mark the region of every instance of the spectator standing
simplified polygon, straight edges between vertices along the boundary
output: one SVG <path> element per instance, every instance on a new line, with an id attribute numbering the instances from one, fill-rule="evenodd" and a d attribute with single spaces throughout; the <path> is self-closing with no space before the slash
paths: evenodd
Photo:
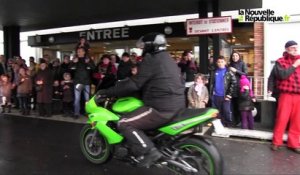
<path id="1" fill-rule="evenodd" d="M 275 68 L 275 73 L 277 81 L 277 86 L 279 90 L 279 100 L 278 104 L 277 113 L 273 135 L 273 144 L 271 148 L 275 151 L 279 149 L 283 142 L 283 135 L 289 122 L 288 137 L 287 146 L 291 149 L 300 154 L 300 99 L 300 82 L 299 84 L 300 76 L 300 55 L 298 55 L 298 44 L 294 41 L 289 41 L 285 44 L 285 48 L 287 52 L 287 55 L 280 58 L 276 61 Z"/>
<path id="2" fill-rule="evenodd" d="M 75 57 L 72 64 L 70 65 L 71 67 L 70 69 L 73 71 L 74 79 L 73 78 L 75 88 L 74 89 L 75 100 L 74 103 L 74 117 L 75 119 L 79 118 L 80 114 L 80 109 L 81 93 L 83 92 L 86 103 L 89 99 L 90 92 L 91 78 L 92 72 L 94 71 L 95 67 L 94 63 L 91 59 L 86 56 L 85 48 L 81 47 L 77 49 L 77 57 Z"/>
<path id="3" fill-rule="evenodd" d="M 64 116 L 72 116 L 73 114 L 73 110 L 74 90 L 74 86 L 73 82 L 71 78 L 71 74 L 67 72 L 63 74 L 64 79 L 61 83 L 63 95 L 63 100 L 62 98 L 63 104 L 63 108 Z"/>
<path id="4" fill-rule="evenodd" d="M 236 78 L 232 72 L 226 66 L 226 62 L 224 57 L 220 56 L 217 60 L 217 68 L 213 73 L 211 77 L 210 86 L 210 96 L 212 100 L 212 106 L 216 108 L 220 111 L 219 116 L 221 118 L 222 122 L 225 126 L 232 126 L 231 104 L 231 99 L 237 84 L 236 79 Z"/>
<path id="5" fill-rule="evenodd" d="M 98 91 L 100 89 L 105 89 L 111 87 L 115 84 L 116 80 L 116 76 L 117 72 L 116 67 L 112 64 L 108 55 L 103 55 L 101 59 L 101 61 L 97 66 L 97 71 L 96 75 L 97 81 L 96 91 Z"/>
<path id="6" fill-rule="evenodd" d="M 79 48 L 83 48 L 86 54 L 87 56 L 88 54 L 90 49 L 90 45 L 88 41 L 87 41 L 85 37 L 80 37 L 75 49 L 76 51 L 77 52 Z"/>
<path id="7" fill-rule="evenodd" d="M 52 99 L 52 93 L 51 93 L 53 90 L 52 86 L 53 84 L 53 77 L 51 71 L 47 66 L 46 62 L 43 59 L 40 64 L 40 69 L 37 74 L 35 80 L 36 89 L 37 93 L 37 97 L 38 111 L 40 116 L 42 116 L 51 117 L 52 113 L 51 107 Z"/>
<path id="8" fill-rule="evenodd" d="M 53 79 L 54 80 L 58 80 L 58 81 L 62 80 L 62 77 L 60 67 L 61 69 L 60 65 L 60 61 L 57 57 L 57 59 L 54 59 L 52 63 L 52 68 L 51 68 Z"/>
<path id="9" fill-rule="evenodd" d="M 6 59 L 5 59 L 4 55 L 0 55 L 0 76 L 6 73 L 7 71 L 6 63 Z"/>
<path id="10" fill-rule="evenodd" d="M 115 54 L 111 54 L 110 57 L 111 62 L 115 67 L 117 70 L 119 65 L 120 59 L 120 57 L 119 56 Z"/>
<path id="11" fill-rule="evenodd" d="M 130 76 L 131 76 L 131 68 L 133 64 L 131 60 L 130 61 L 130 57 L 129 53 L 125 52 L 122 55 L 121 59 L 117 72 L 117 78 L 118 80 L 122 80 Z"/>
<path id="12" fill-rule="evenodd" d="M 138 67 L 137 64 L 133 64 L 131 67 L 131 76 L 137 75 L 138 71 Z"/>
<path id="13" fill-rule="evenodd" d="M 197 65 L 193 58 L 193 55 L 191 51 L 186 50 L 186 51 L 183 52 L 181 61 L 180 61 L 178 65 L 181 69 L 181 72 L 186 82 L 190 82 L 194 81 L 194 77 L 197 72 Z"/>
<path id="14" fill-rule="evenodd" d="M 206 78 L 204 75 L 200 74 L 196 74 L 195 77 L 195 81 L 193 85 L 189 88 L 188 93 L 188 107 L 196 109 L 197 108 L 205 108 L 207 104 L 209 99 L 209 95 L 207 87 L 205 86 Z"/>
<path id="15" fill-rule="evenodd" d="M 30 57 L 29 59 L 30 63 L 29 61 L 29 67 L 27 71 L 28 72 L 30 73 L 27 75 L 30 75 L 32 82 L 32 87 L 35 87 L 35 83 L 34 81 L 37 73 L 39 69 L 39 66 L 35 61 L 34 57 Z M 32 88 L 32 92 L 30 98 L 30 103 L 33 105 L 32 108 L 34 111 L 36 108 L 36 89 L 34 88 Z"/>
<path id="16" fill-rule="evenodd" d="M 212 56 L 210 56 L 209 61 L 208 72 L 209 70 L 209 75 L 211 75 L 213 71 L 214 71 L 216 66 L 215 67 L 214 57 Z"/>
<path id="17" fill-rule="evenodd" d="M 63 95 L 59 80 L 54 80 L 53 86 L 52 103 L 52 113 L 55 115 L 57 115 L 61 113 L 62 111 L 62 99 Z"/>
<path id="18" fill-rule="evenodd" d="M 239 85 L 240 89 L 239 94 L 239 109 L 241 113 L 241 119 L 242 123 L 241 128 L 244 129 L 253 129 L 254 127 L 254 118 L 252 114 L 252 110 L 254 109 L 254 102 L 256 101 L 251 88 L 250 83 L 250 82 L 245 75 L 242 75 L 240 78 Z"/>
<path id="19" fill-rule="evenodd" d="M 69 55 L 65 55 L 63 59 L 63 61 L 61 65 L 60 66 L 60 79 L 62 80 L 64 79 L 63 75 L 66 73 L 71 73 L 70 66 L 70 57 Z"/>
<path id="20" fill-rule="evenodd" d="M 18 63 L 17 65 L 16 61 L 15 63 L 13 63 L 12 68 L 13 72 L 12 75 L 13 73 L 12 79 L 13 77 L 12 82 L 12 87 L 13 85 L 12 94 L 12 99 L 14 104 L 14 108 L 19 109 L 19 101 L 17 97 L 17 86 L 19 79 L 19 71 L 20 67 Z"/>
<path id="21" fill-rule="evenodd" d="M 1 74 L 0 91 L 1 91 L 2 103 L 1 105 L 2 109 L 1 113 L 5 113 L 6 111 L 5 112 L 6 107 L 8 109 L 8 113 L 12 112 L 11 111 L 11 95 L 12 85 L 9 79 L 9 76 L 7 74 L 3 74 L 2 76 Z"/>
<path id="22" fill-rule="evenodd" d="M 230 71 L 234 73 L 236 78 L 236 81 L 239 82 L 241 76 L 243 75 L 247 75 L 248 71 L 247 69 L 247 65 L 243 62 L 239 53 L 237 52 L 233 52 L 231 55 L 230 59 L 230 63 L 229 67 Z M 241 120 L 241 118 L 239 110 L 239 91 L 240 87 L 238 82 L 237 85 L 235 89 L 234 88 L 234 92 L 232 95 L 232 102 L 233 120 L 235 126 L 239 124 Z"/>
<path id="23" fill-rule="evenodd" d="M 32 89 L 32 81 L 30 76 L 26 74 L 26 72 L 25 68 L 20 68 L 19 71 L 19 79 L 17 85 L 17 96 L 19 100 L 19 103 L 22 115 L 29 115 L 30 110 L 29 105 L 29 99 Z"/>

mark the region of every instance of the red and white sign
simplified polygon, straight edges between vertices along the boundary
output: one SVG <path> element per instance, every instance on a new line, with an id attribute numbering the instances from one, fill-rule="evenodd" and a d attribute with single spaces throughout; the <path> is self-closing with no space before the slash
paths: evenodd
<path id="1" fill-rule="evenodd" d="M 231 33 L 232 33 L 232 18 L 229 16 L 225 16 L 227 17 L 217 17 L 211 18 L 193 19 L 189 19 L 186 21 L 187 27 L 187 35 L 197 35 L 212 34 Z"/>

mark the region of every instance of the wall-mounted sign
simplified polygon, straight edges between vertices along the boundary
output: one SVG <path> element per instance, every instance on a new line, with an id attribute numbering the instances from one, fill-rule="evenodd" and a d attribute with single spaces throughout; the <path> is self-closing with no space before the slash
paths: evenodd
<path id="1" fill-rule="evenodd" d="M 210 18 L 192 19 L 188 19 L 186 22 L 187 30 L 187 35 L 197 35 L 212 34 L 231 33 L 232 33 L 232 18 L 228 16 L 224 17 L 218 17 Z"/>
<path id="2" fill-rule="evenodd" d="M 122 28 L 116 28 L 106 29 L 102 29 L 87 31 L 83 31 L 79 33 L 79 37 L 85 37 L 87 40 L 92 41 L 104 40 L 113 39 L 120 39 L 129 38 L 129 27 L 126 27 Z"/>
<path id="3" fill-rule="evenodd" d="M 119 41 L 130 40 L 137 40 L 142 36 L 148 33 L 155 32 L 166 34 L 166 37 L 179 37 L 186 36 L 185 27 L 183 22 L 176 23 L 170 23 L 158 24 L 138 26 L 128 26 L 112 28 L 100 29 L 96 29 L 83 31 L 71 32 L 52 34 L 44 35 L 28 36 L 28 44 L 31 46 L 43 46 L 63 44 L 72 44 L 70 43 L 76 44 L 80 37 L 85 37 L 88 41 L 93 42 Z"/>

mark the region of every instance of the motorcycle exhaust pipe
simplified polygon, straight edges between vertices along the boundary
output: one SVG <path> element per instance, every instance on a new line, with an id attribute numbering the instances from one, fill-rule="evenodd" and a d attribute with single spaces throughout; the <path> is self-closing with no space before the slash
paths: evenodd
<path id="1" fill-rule="evenodd" d="M 198 172 L 198 170 L 190 166 L 187 166 L 183 164 L 173 160 L 166 160 L 166 163 L 169 163 L 178 167 L 182 169 L 187 172 L 191 172 L 196 173 Z M 163 162 L 160 164 L 165 165 L 165 163 Z"/>

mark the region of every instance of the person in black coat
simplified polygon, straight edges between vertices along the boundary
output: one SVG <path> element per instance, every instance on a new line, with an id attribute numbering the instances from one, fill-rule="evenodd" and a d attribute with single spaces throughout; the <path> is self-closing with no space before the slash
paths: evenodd
<path id="1" fill-rule="evenodd" d="M 85 48 L 81 47 L 77 49 L 77 57 L 73 58 L 73 62 L 70 66 L 71 71 L 73 72 L 74 77 L 73 79 L 75 88 L 74 89 L 75 98 L 74 105 L 75 112 L 74 114 L 74 118 L 78 118 L 80 115 L 80 107 L 81 95 L 83 91 L 85 101 L 89 100 L 90 91 L 90 87 L 92 80 L 91 81 L 92 75 L 93 70 L 94 72 L 95 67 L 94 63 L 91 59 L 86 56 Z"/>
<path id="2" fill-rule="evenodd" d="M 237 83 L 238 81 L 239 83 L 240 78 L 242 75 L 246 75 L 248 74 L 247 65 L 243 62 L 241 57 L 239 53 L 238 52 L 234 52 L 231 54 L 229 68 L 235 75 Z M 235 126 L 239 124 L 241 120 L 239 109 L 239 101 L 238 97 L 239 95 L 239 91 L 240 87 L 238 82 L 237 85 L 234 91 L 232 98 L 232 103 L 233 121 Z"/>
<path id="3" fill-rule="evenodd" d="M 185 79 L 186 82 L 193 82 L 195 74 L 197 74 L 198 70 L 197 68 L 197 64 L 195 60 L 191 57 L 193 56 L 191 51 L 186 50 L 186 51 L 183 52 L 181 61 L 178 64 L 179 68 L 180 66 L 181 72 L 182 74 Z"/>
<path id="4" fill-rule="evenodd" d="M 130 57 L 129 53 L 125 52 L 122 55 L 122 60 L 120 62 L 117 72 L 117 78 L 118 80 L 122 80 L 130 76 L 131 76 L 131 68 L 133 64 L 131 60 L 130 61 Z"/>
<path id="5" fill-rule="evenodd" d="M 37 93 L 37 97 L 38 111 L 40 116 L 44 116 L 49 117 L 52 115 L 52 111 L 51 104 L 52 104 L 53 78 L 51 70 L 47 67 L 47 64 L 43 59 L 40 64 L 40 69 L 37 74 L 35 78 L 35 86 Z"/>
<path id="6" fill-rule="evenodd" d="M 143 48 L 143 59 L 139 65 L 137 74 L 128 78 L 117 82 L 115 86 L 105 90 L 99 90 L 96 94 L 96 101 L 102 97 L 121 97 L 130 96 L 134 93 L 138 92 L 142 92 L 142 99 L 145 105 L 129 113 L 126 113 L 118 123 L 118 128 L 131 146 L 131 151 L 135 153 L 135 155 L 141 159 L 139 165 L 147 167 L 157 160 L 163 155 L 159 152 L 155 147 L 152 141 L 144 134 L 143 130 L 155 129 L 164 124 L 170 122 L 175 115 L 181 110 L 185 108 L 185 99 L 184 92 L 185 88 L 181 79 L 179 70 L 177 66 L 166 50 L 166 40 L 163 34 L 151 33 L 143 37 L 138 41 L 137 46 Z"/>

